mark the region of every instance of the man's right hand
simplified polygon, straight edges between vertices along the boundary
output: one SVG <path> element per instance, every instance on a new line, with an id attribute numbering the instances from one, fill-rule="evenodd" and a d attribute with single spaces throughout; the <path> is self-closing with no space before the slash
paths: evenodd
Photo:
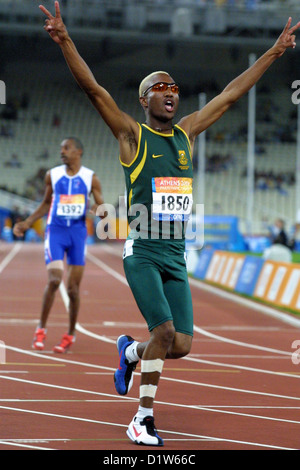
<path id="1" fill-rule="evenodd" d="M 23 222 L 19 222 L 14 225 L 13 230 L 14 235 L 18 237 L 22 237 L 26 231 L 30 228 L 30 225 L 25 221 L 21 221 Z"/>
<path id="2" fill-rule="evenodd" d="M 68 33 L 66 28 L 61 17 L 59 2 L 55 0 L 55 17 L 42 5 L 39 6 L 40 10 L 49 18 L 45 20 L 44 29 L 48 32 L 51 38 L 58 44 L 62 44 L 68 37 Z"/>

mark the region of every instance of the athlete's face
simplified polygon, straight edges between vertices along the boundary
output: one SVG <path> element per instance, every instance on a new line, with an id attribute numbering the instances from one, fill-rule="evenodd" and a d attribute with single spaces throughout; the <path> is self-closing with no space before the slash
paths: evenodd
<path id="1" fill-rule="evenodd" d="M 155 91 L 155 89 L 149 88 L 154 85 L 160 83 L 174 84 L 174 80 L 169 75 L 165 74 L 156 74 L 149 79 L 145 86 L 145 90 L 149 89 L 148 90 L 145 96 L 141 98 L 141 102 L 146 112 L 150 114 L 155 118 L 164 122 L 168 121 L 173 119 L 176 113 L 178 107 L 179 101 L 179 94 L 173 91 L 171 86 L 168 86 L 166 90 L 162 91 Z"/>
<path id="2" fill-rule="evenodd" d="M 69 165 L 79 162 L 82 154 L 82 151 L 76 147 L 74 142 L 70 139 L 65 139 L 61 144 L 61 158 L 64 164 Z"/>

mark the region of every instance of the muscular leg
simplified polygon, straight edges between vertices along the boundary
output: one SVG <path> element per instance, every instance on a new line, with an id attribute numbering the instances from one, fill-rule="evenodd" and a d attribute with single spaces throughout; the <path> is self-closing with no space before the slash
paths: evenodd
<path id="1" fill-rule="evenodd" d="M 167 352 L 167 354 L 166 358 L 169 359 L 177 359 L 186 356 L 190 352 L 192 344 L 192 336 L 177 332 L 176 332 L 174 336 L 174 339 Z"/>
<path id="2" fill-rule="evenodd" d="M 185 356 L 190 352 L 192 341 L 192 336 L 186 335 L 182 333 L 175 332 L 175 331 L 172 321 L 165 322 L 152 330 L 150 340 L 147 342 L 139 343 L 137 347 L 137 353 L 143 361 L 160 359 L 163 361 L 166 359 L 177 359 Z M 160 372 L 144 373 L 142 371 L 141 378 L 141 385 L 149 385 L 158 386 L 160 376 Z M 152 408 L 154 400 L 153 398 L 146 396 L 140 398 L 140 405 L 146 408 Z"/>
<path id="3" fill-rule="evenodd" d="M 175 332 L 174 339 L 172 343 L 167 350 L 166 359 L 177 359 L 186 356 L 190 351 L 193 339 L 192 336 L 186 335 L 181 333 Z M 137 352 L 140 360 L 143 356 L 144 351 L 149 343 L 149 341 L 145 342 L 142 342 L 137 345 Z"/>
<path id="4" fill-rule="evenodd" d="M 150 341 L 140 343 L 133 341 L 126 344 L 126 336 L 121 336 L 118 340 L 118 348 L 120 356 L 120 366 L 116 371 L 114 377 L 117 391 L 122 394 L 124 390 L 129 391 L 132 381 L 132 374 L 139 359 L 141 359 L 141 371 L 139 405 L 137 413 L 128 427 L 127 434 L 133 442 L 151 445 L 163 445 L 162 439 L 158 436 L 154 427 L 153 412 L 153 406 L 157 389 L 164 364 L 166 358 L 174 359 L 182 357 L 189 353 L 191 347 L 193 328 L 191 299 L 183 253 L 177 257 L 171 257 L 166 265 L 166 257 L 162 258 L 161 247 L 149 246 L 149 252 L 138 246 L 130 250 L 125 245 L 124 254 L 124 267 L 127 279 L 138 306 L 146 321 L 150 332 Z"/>
<path id="5" fill-rule="evenodd" d="M 84 270 L 84 266 L 74 265 L 69 265 L 68 270 L 67 286 L 67 290 L 69 298 L 69 328 L 68 335 L 74 335 L 75 333 L 76 324 L 78 316 L 80 301 L 79 289 L 83 274 Z"/>
<path id="6" fill-rule="evenodd" d="M 148 361 L 160 359 L 163 361 L 165 360 L 168 349 L 172 343 L 174 338 L 175 331 L 172 323 L 173 322 L 169 321 L 162 324 L 153 329 L 151 333 L 150 340 L 147 342 L 142 355 L 142 361 Z M 154 371 L 156 372 L 141 372 L 141 386 L 146 385 L 158 386 L 160 376 L 160 372 Z M 146 408 L 152 408 L 154 399 L 148 396 L 141 396 L 140 401 L 140 405 Z"/>
<path id="7" fill-rule="evenodd" d="M 63 268 L 50 268 L 49 266 L 48 270 L 48 282 L 44 291 L 42 303 L 41 313 L 40 320 L 40 328 L 46 328 L 48 317 L 54 301 L 56 292 L 59 286 L 62 279 L 63 273 Z"/>

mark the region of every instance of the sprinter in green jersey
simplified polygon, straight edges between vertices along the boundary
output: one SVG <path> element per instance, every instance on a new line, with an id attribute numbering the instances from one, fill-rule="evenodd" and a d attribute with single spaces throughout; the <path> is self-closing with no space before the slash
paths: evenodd
<path id="1" fill-rule="evenodd" d="M 183 239 L 185 224 L 189 217 L 192 207 L 192 193 L 193 167 L 190 143 L 185 131 L 176 125 L 170 129 L 167 134 L 153 129 L 145 124 L 138 124 L 140 130 L 137 154 L 131 164 L 126 164 L 121 161 L 124 170 L 127 196 L 128 218 L 131 230 L 129 238 L 153 239 L 157 238 L 166 239 Z"/>
<path id="2" fill-rule="evenodd" d="M 55 1 L 55 17 L 45 7 L 39 6 L 47 17 L 44 28 L 59 46 L 74 77 L 119 142 L 120 158 L 126 177 L 129 219 L 133 226 L 132 234 L 126 241 L 124 249 L 124 266 L 128 281 L 141 311 L 147 321 L 150 332 L 150 340 L 139 344 L 129 336 L 123 334 L 118 338 L 119 366 L 114 375 L 115 385 L 119 394 L 126 394 L 130 390 L 135 366 L 141 360 L 140 402 L 138 411 L 129 425 L 127 436 L 137 444 L 163 446 L 163 441 L 154 427 L 153 405 L 160 376 L 166 359 L 183 357 L 189 353 L 192 342 L 192 316 L 191 297 L 184 260 L 184 237 L 176 229 L 177 221 L 182 226 L 192 207 L 192 169 L 191 158 L 196 137 L 215 122 L 241 97 L 255 84 L 276 59 L 280 57 L 287 49 L 295 47 L 295 32 L 300 23 L 292 27 L 290 18 L 275 44 L 268 50 L 248 69 L 228 84 L 224 90 L 202 108 L 182 118 L 175 126 L 173 122 L 179 105 L 179 88 L 174 79 L 165 71 L 154 72 L 142 80 L 139 89 L 139 101 L 145 112 L 145 123 L 141 125 L 132 117 L 121 110 L 108 92 L 98 84 L 89 68 L 78 52 L 62 20 L 58 2 Z M 137 207 L 146 208 L 147 218 L 138 218 Z M 169 236 L 164 235 L 168 223 L 170 228 Z M 153 220 L 156 230 L 152 230 Z"/>

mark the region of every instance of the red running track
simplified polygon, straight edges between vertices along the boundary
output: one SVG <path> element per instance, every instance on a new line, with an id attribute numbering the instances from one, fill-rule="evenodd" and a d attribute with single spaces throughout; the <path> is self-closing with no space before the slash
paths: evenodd
<path id="1" fill-rule="evenodd" d="M 31 349 L 32 336 L 38 321 L 42 295 L 46 280 L 42 244 L 6 244 L 0 244 L 0 340 L 5 343 L 6 349 L 0 349 L 4 363 L 0 364 L 0 450 L 34 449 L 132 451 L 146 449 L 132 443 L 126 436 L 126 429 L 138 407 L 139 368 L 137 368 L 133 387 L 128 396 L 122 397 L 115 392 L 113 374 L 118 362 L 115 340 L 120 334 L 127 333 L 142 341 L 148 338 L 148 332 L 125 280 L 122 265 L 122 245 L 102 243 L 88 247 L 87 263 L 81 289 L 81 305 L 76 342 L 68 354 L 60 355 L 52 353 L 52 348 L 60 339 L 67 327 L 67 302 L 63 283 L 50 315 L 45 351 L 39 353 Z M 253 302 L 248 302 L 198 281 L 191 280 L 195 321 L 195 332 L 192 350 L 188 357 L 174 361 L 166 360 L 156 398 L 155 411 L 156 426 L 165 442 L 164 451 L 299 449 L 300 423 L 300 366 L 293 358 L 293 342 L 300 339 L 299 320 L 295 317 L 270 309 L 266 309 Z"/>

